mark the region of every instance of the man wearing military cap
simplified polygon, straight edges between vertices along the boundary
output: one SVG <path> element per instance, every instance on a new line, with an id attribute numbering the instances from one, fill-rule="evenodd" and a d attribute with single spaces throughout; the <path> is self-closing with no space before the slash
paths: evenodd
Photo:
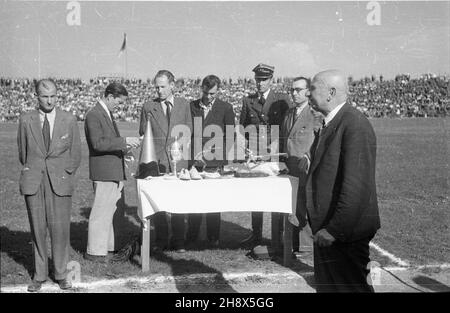
<path id="1" fill-rule="evenodd" d="M 268 130 L 268 137 L 270 136 L 270 126 L 275 125 L 280 126 L 287 111 L 292 106 L 289 95 L 277 92 L 271 89 L 271 85 L 274 71 L 274 67 L 266 64 L 260 63 L 253 70 L 256 83 L 257 92 L 248 96 L 243 98 L 243 102 L 240 117 L 240 124 L 245 127 L 249 125 L 255 125 L 259 135 L 260 126 L 265 125 Z M 262 236 L 263 212 L 252 212 L 252 234 L 240 243 L 244 246 L 252 248 L 261 244 Z M 268 138 L 269 143 L 275 138 Z"/>

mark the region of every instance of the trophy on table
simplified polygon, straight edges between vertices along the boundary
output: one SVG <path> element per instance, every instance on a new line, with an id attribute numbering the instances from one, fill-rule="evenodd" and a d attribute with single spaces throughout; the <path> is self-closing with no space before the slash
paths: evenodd
<path id="1" fill-rule="evenodd" d="M 175 140 L 171 145 L 169 150 L 170 154 L 171 160 L 173 164 L 172 168 L 174 177 L 177 177 L 177 169 L 176 165 L 178 161 L 182 160 L 182 149 L 177 137 L 175 137 Z"/>

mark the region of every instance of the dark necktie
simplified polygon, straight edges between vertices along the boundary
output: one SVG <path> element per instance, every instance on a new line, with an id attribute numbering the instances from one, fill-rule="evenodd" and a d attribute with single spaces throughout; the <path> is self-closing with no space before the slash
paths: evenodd
<path id="1" fill-rule="evenodd" d="M 112 113 L 110 111 L 110 115 L 113 126 L 117 137 L 120 137 L 120 134 L 116 123 L 114 117 Z"/>
<path id="2" fill-rule="evenodd" d="M 264 95 L 261 95 L 258 102 L 262 105 L 264 105 L 266 101 L 266 98 L 265 100 Z"/>
<path id="3" fill-rule="evenodd" d="M 44 142 L 45 147 L 47 152 L 49 151 L 50 143 L 50 127 L 49 122 L 47 118 L 47 114 L 45 114 L 45 117 L 42 130 Z"/>
<path id="4" fill-rule="evenodd" d="M 311 160 L 313 160 L 318 146 L 319 145 L 320 137 L 325 127 L 325 122 L 326 121 L 322 120 L 322 127 L 314 132 L 315 137 L 313 143 L 311 147 Z"/>
<path id="5" fill-rule="evenodd" d="M 168 124 L 170 124 L 170 119 L 171 109 L 171 105 L 172 105 L 170 101 L 166 101 L 164 102 L 166 106 L 166 116 Z"/>

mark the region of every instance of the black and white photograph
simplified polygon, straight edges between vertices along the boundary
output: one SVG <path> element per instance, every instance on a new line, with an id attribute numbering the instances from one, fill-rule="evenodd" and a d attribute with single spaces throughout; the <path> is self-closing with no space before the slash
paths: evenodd
<path id="1" fill-rule="evenodd" d="M 450 1 L 22 1 L 0 0 L 0 293 L 124 293 L 169 294 L 162 306 L 169 311 L 275 311 L 289 306 L 279 296 L 303 293 L 450 293 L 449 127 L 450 119 Z"/>

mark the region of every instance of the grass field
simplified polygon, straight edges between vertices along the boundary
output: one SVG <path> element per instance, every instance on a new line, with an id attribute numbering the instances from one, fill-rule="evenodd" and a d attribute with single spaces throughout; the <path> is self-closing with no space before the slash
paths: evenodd
<path id="1" fill-rule="evenodd" d="M 449 263 L 450 259 L 449 165 L 449 129 L 450 119 L 377 119 L 371 121 L 376 131 L 378 140 L 377 185 L 382 227 L 374 239 L 375 243 L 392 254 L 415 265 Z M 0 193 L 1 285 L 7 285 L 29 282 L 33 266 L 28 219 L 24 201 L 18 190 L 18 181 L 20 169 L 17 155 L 16 138 L 17 124 L 0 124 Z M 221 246 L 218 250 L 211 251 L 201 244 L 199 251 L 190 251 L 181 255 L 169 251 L 161 257 L 151 259 L 151 274 L 172 274 L 176 276 L 193 273 L 213 273 L 253 271 L 271 272 L 282 266 L 276 262 L 251 260 L 245 256 L 246 251 L 238 248 L 238 243 L 250 233 L 250 213 L 222 213 Z M 80 124 L 83 152 L 82 164 L 78 172 L 78 184 L 73 200 L 70 259 L 80 262 L 82 269 L 82 277 L 84 281 L 99 278 L 115 278 L 142 274 L 138 265 L 131 262 L 117 265 L 97 265 L 83 259 L 87 238 L 87 222 L 93 198 L 92 185 L 88 178 L 87 146 L 84 138 L 83 125 Z M 128 218 L 122 233 L 124 242 L 139 231 L 136 221 L 136 194 L 132 178 L 126 182 L 126 212 Z M 123 136 L 136 136 L 138 124 L 118 123 Z M 270 239 L 270 214 L 265 214 L 264 225 L 264 237 Z M 390 260 L 373 251 L 371 257 L 384 265 L 391 265 Z M 293 268 L 308 267 L 301 263 Z"/>

